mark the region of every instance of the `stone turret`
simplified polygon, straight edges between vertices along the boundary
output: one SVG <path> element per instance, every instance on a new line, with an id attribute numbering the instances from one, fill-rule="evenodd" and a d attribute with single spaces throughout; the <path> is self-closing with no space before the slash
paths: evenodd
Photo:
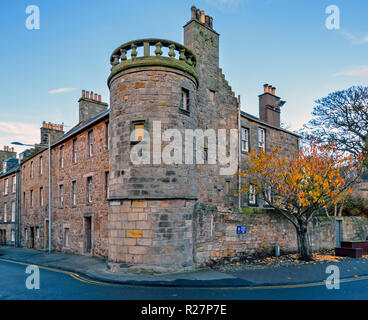
<path id="1" fill-rule="evenodd" d="M 197 93 L 198 79 L 196 71 L 196 56 L 190 49 L 178 43 L 162 39 L 140 39 L 123 44 L 112 53 L 110 62 L 112 67 L 108 82 L 110 90 L 110 121 L 111 135 L 110 166 L 111 173 L 110 186 L 109 236 L 110 240 L 109 255 L 110 267 L 114 269 L 121 263 L 150 265 L 156 268 L 177 269 L 193 266 L 193 250 L 192 217 L 194 205 L 197 195 L 196 164 L 179 163 L 171 158 L 172 163 L 163 160 L 161 154 L 167 146 L 171 135 L 184 137 L 184 129 L 194 129 L 198 127 Z M 141 155 L 141 163 L 133 162 L 131 156 L 138 149 L 137 156 Z M 140 46 L 144 55 L 138 56 Z M 177 130 L 170 133 L 167 129 Z"/>

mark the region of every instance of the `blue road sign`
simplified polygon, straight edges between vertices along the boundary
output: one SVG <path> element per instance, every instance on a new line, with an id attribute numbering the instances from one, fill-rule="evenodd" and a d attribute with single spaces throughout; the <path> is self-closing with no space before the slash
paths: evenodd
<path id="1" fill-rule="evenodd" d="M 245 234 L 246 232 L 246 227 L 245 225 L 243 226 L 237 226 L 237 234 Z"/>

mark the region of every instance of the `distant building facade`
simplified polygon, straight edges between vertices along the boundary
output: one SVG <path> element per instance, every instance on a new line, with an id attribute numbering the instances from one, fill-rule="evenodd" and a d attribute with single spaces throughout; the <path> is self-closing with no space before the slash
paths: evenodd
<path id="1" fill-rule="evenodd" d="M 4 149 L 5 155 L 2 160 L 2 171 L 0 174 L 0 245 L 9 245 L 13 246 L 18 245 L 19 240 L 18 235 L 19 226 L 18 222 L 19 210 L 19 184 L 20 168 L 16 157 L 16 153 L 12 149 L 5 147 Z M 6 158 L 7 156 L 11 156 L 10 158 Z"/>

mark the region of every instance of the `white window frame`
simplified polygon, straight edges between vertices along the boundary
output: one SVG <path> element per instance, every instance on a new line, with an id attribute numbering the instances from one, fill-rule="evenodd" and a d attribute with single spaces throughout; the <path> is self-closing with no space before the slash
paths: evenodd
<path id="1" fill-rule="evenodd" d="M 5 224 L 7 221 L 7 203 L 4 203 L 4 215 L 3 220 Z"/>
<path id="2" fill-rule="evenodd" d="M 11 206 L 11 222 L 15 222 L 16 208 L 15 201 L 12 201 Z"/>
<path id="3" fill-rule="evenodd" d="M 4 195 L 8 195 L 9 180 L 7 179 L 5 179 L 4 184 Z"/>
<path id="4" fill-rule="evenodd" d="M 265 188 L 265 201 L 267 205 L 267 201 L 271 202 L 272 200 L 272 189 L 270 185 L 266 185 Z"/>
<path id="5" fill-rule="evenodd" d="M 77 184 L 76 180 L 73 180 L 72 183 L 72 205 L 75 206 L 77 205 Z"/>
<path id="6" fill-rule="evenodd" d="M 59 208 L 63 208 L 64 206 L 64 186 L 63 184 L 59 184 Z"/>
<path id="7" fill-rule="evenodd" d="M 40 175 L 43 175 L 43 158 L 41 155 L 39 159 L 40 167 Z"/>
<path id="8" fill-rule="evenodd" d="M 12 177 L 12 192 L 15 193 L 16 191 L 17 180 L 17 176 L 16 175 Z"/>
<path id="9" fill-rule="evenodd" d="M 73 155 L 73 162 L 74 164 L 78 162 L 77 144 L 77 139 L 73 139 L 72 144 L 73 151 L 72 149 Z"/>
<path id="10" fill-rule="evenodd" d="M 105 196 L 107 200 L 109 197 L 109 186 L 110 174 L 109 172 L 105 172 Z"/>
<path id="11" fill-rule="evenodd" d="M 93 130 L 90 130 L 88 133 L 88 153 L 89 157 L 92 157 L 94 152 L 94 139 Z"/>
<path id="12" fill-rule="evenodd" d="M 88 203 L 92 203 L 93 199 L 92 195 L 93 191 L 93 181 L 92 177 L 88 177 L 87 180 L 87 199 Z"/>
<path id="13" fill-rule="evenodd" d="M 264 128 L 258 128 L 258 147 L 264 151 L 265 151 L 265 137 L 266 133 Z"/>
<path id="14" fill-rule="evenodd" d="M 60 168 L 64 168 L 64 146 L 61 146 L 60 149 Z"/>
<path id="15" fill-rule="evenodd" d="M 242 127 L 241 130 L 241 151 L 244 152 L 249 152 L 249 129 L 244 127 Z"/>
<path id="16" fill-rule="evenodd" d="M 255 186 L 252 184 L 249 185 L 248 203 L 251 205 L 256 205 L 257 203 L 256 199 L 256 195 Z"/>

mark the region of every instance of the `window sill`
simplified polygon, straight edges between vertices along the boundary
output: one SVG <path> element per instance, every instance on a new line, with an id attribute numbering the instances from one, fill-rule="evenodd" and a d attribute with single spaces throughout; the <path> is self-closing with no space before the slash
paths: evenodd
<path id="1" fill-rule="evenodd" d="M 253 204 L 249 203 L 248 202 L 248 206 L 251 207 L 258 207 L 258 204 L 256 203 Z"/>
<path id="2" fill-rule="evenodd" d="M 191 113 L 187 110 L 180 108 L 179 109 L 179 113 L 189 116 L 190 114 Z"/>
<path id="3" fill-rule="evenodd" d="M 129 144 L 134 145 L 140 143 L 147 144 L 147 141 L 143 140 L 134 140 L 129 142 L 131 143 Z"/>

